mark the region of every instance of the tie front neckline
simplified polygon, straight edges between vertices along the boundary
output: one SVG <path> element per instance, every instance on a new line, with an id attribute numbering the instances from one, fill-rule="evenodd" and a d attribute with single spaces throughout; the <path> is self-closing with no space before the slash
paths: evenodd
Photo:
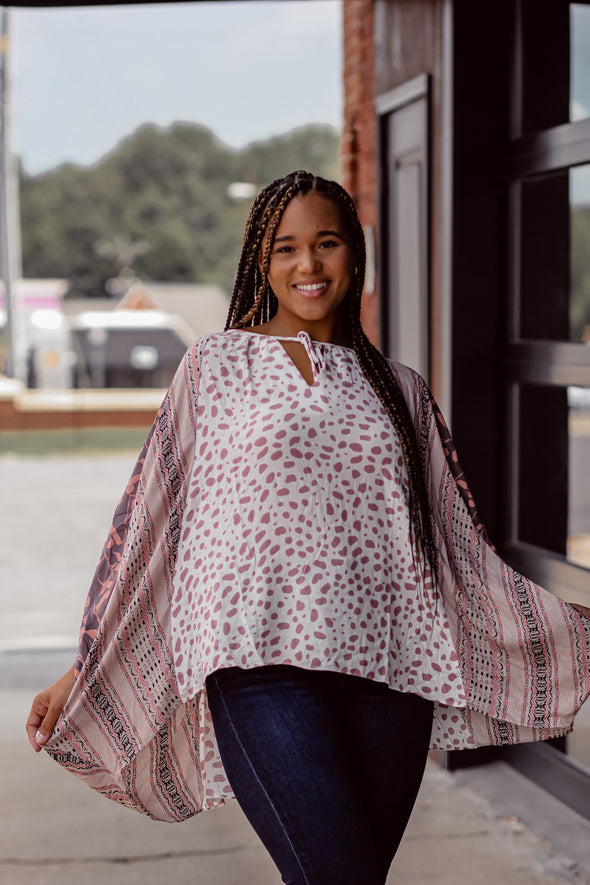
<path id="1" fill-rule="evenodd" d="M 308 333 L 304 331 L 300 331 L 295 338 L 290 340 L 299 341 L 303 346 L 310 361 L 311 365 L 314 383 L 325 366 L 325 356 L 321 348 L 315 345 Z"/>
<path id="2" fill-rule="evenodd" d="M 255 337 L 272 341 L 287 342 L 293 342 L 302 344 L 310 361 L 314 384 L 324 368 L 326 360 L 325 352 L 324 348 L 329 347 L 341 350 L 349 351 L 354 354 L 354 349 L 345 345 L 338 344 L 331 342 L 319 341 L 312 339 L 308 332 L 302 330 L 295 336 L 278 335 L 251 331 L 247 329 L 228 330 L 243 334 L 248 334 Z"/>

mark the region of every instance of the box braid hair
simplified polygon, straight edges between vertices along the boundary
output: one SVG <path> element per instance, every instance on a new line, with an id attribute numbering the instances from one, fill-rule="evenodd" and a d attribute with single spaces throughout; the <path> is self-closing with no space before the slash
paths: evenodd
<path id="1" fill-rule="evenodd" d="M 239 328 L 268 322 L 276 313 L 277 301 L 268 282 L 270 259 L 274 238 L 285 208 L 293 197 L 304 195 L 312 191 L 330 200 L 337 206 L 350 241 L 354 264 L 352 283 L 339 308 L 339 320 L 343 331 L 357 355 L 361 368 L 386 411 L 399 437 L 409 478 L 411 520 L 414 532 L 414 544 L 419 562 L 424 551 L 432 567 L 436 569 L 437 559 L 432 536 L 430 511 L 415 431 L 401 390 L 386 359 L 369 340 L 361 327 L 360 310 L 365 270 L 365 246 L 364 235 L 353 200 L 339 184 L 303 171 L 297 171 L 273 182 L 261 191 L 255 200 L 248 218 L 236 279 L 225 328 Z"/>

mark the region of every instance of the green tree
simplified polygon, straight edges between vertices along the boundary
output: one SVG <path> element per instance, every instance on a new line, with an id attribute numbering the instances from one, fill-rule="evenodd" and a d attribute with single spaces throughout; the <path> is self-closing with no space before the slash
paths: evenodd
<path id="1" fill-rule="evenodd" d="M 62 276 L 70 281 L 70 295 L 105 296 L 105 282 L 120 271 L 115 258 L 104 255 L 96 245 L 123 237 L 146 241 L 150 248 L 134 260 L 134 270 L 143 280 L 215 282 L 230 292 L 241 247 L 243 229 L 249 207 L 228 197 L 228 186 L 236 180 L 248 181 L 260 188 L 292 169 L 303 168 L 324 176 L 337 177 L 339 139 L 335 130 L 327 126 L 309 126 L 233 151 L 206 128 L 195 124 L 177 123 L 165 129 L 149 123 L 139 128 L 97 163 L 88 167 L 67 164 L 35 177 L 21 171 L 21 212 L 24 274 L 28 277 Z"/>

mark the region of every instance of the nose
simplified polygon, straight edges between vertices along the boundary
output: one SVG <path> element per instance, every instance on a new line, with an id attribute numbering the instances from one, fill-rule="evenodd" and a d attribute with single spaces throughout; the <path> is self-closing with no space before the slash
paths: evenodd
<path id="1" fill-rule="evenodd" d="M 299 268 L 300 272 L 311 272 L 316 271 L 320 268 L 321 264 L 319 257 L 315 249 L 311 248 L 302 249 L 300 253 L 299 264 Z"/>

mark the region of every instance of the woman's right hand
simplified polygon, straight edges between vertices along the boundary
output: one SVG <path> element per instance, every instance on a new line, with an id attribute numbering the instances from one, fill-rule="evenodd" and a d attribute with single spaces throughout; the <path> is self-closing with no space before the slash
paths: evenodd
<path id="1" fill-rule="evenodd" d="M 74 666 L 69 671 L 52 685 L 40 693 L 34 698 L 29 716 L 27 720 L 26 727 L 29 740 L 35 752 L 39 752 L 50 737 L 74 685 L 76 680 Z"/>

